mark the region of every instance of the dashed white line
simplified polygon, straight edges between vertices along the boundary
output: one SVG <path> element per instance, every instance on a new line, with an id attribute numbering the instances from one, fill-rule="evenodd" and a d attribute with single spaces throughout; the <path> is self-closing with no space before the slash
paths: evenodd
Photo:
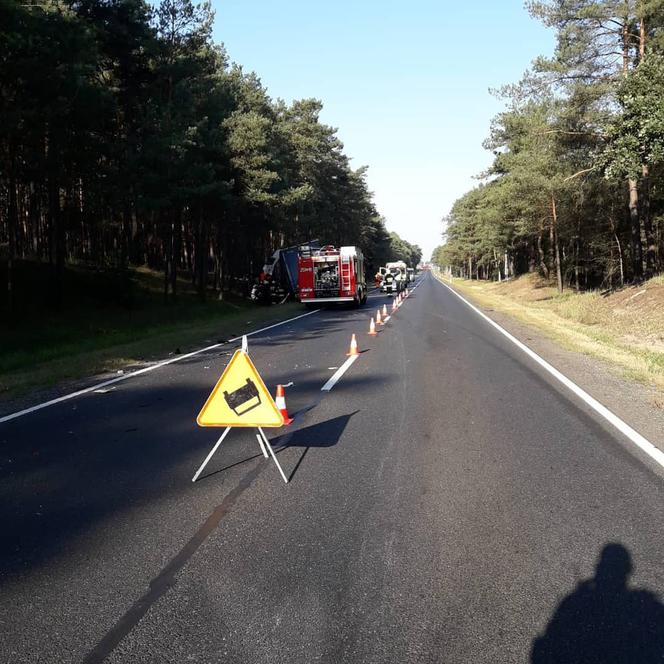
<path id="1" fill-rule="evenodd" d="M 320 391 L 330 391 L 348 369 L 357 359 L 360 355 L 353 355 L 347 358 L 347 359 L 322 387 Z"/>
<path id="2" fill-rule="evenodd" d="M 658 464 L 664 468 L 664 452 L 657 447 L 611 411 L 522 342 L 515 337 L 486 315 L 448 285 L 437 279 L 438 283 L 445 287 L 509 340 L 556 379 L 571 391 L 587 405 L 608 422 Z"/>

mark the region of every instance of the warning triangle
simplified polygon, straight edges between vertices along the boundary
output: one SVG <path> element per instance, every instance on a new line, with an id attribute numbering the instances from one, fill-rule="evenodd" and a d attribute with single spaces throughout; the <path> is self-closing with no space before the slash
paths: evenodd
<path id="1" fill-rule="evenodd" d="M 199 426 L 220 427 L 281 427 L 284 423 L 283 418 L 253 363 L 246 352 L 237 349 L 196 419 Z"/>

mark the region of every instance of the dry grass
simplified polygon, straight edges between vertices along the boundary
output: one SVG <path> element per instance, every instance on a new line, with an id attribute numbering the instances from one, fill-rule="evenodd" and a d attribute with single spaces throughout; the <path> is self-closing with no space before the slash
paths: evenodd
<path id="1" fill-rule="evenodd" d="M 522 322 L 533 326 L 566 347 L 602 359 L 619 368 L 629 377 L 655 386 L 664 392 L 664 274 L 638 286 L 631 286 L 609 294 L 596 291 L 578 294 L 570 290 L 559 295 L 553 286 L 535 275 L 526 275 L 503 284 L 454 279 L 454 286 L 480 304 L 511 315 Z"/>

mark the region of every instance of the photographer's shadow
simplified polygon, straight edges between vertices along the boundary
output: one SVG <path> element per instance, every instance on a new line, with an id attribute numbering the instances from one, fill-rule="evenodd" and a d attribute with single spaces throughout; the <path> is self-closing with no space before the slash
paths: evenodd
<path id="1" fill-rule="evenodd" d="M 664 662 L 664 606 L 655 594 L 647 590 L 628 588 L 628 578 L 633 568 L 629 551 L 620 544 L 613 543 L 605 546 L 601 553 L 594 577 L 580 582 L 576 589 L 562 601 L 548 625 L 545 634 L 534 641 L 531 656 L 531 664 L 651 664 Z"/>

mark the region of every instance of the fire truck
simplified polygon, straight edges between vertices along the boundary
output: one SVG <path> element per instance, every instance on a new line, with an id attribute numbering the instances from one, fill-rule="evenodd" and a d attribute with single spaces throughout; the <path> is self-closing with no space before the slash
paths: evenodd
<path id="1" fill-rule="evenodd" d="M 300 302 L 309 305 L 343 302 L 354 303 L 356 307 L 366 302 L 367 294 L 363 254 L 359 248 L 352 246 L 341 247 L 337 249 L 330 244 L 318 249 L 311 248 L 302 250 L 299 257 L 299 268 L 298 287 Z"/>

